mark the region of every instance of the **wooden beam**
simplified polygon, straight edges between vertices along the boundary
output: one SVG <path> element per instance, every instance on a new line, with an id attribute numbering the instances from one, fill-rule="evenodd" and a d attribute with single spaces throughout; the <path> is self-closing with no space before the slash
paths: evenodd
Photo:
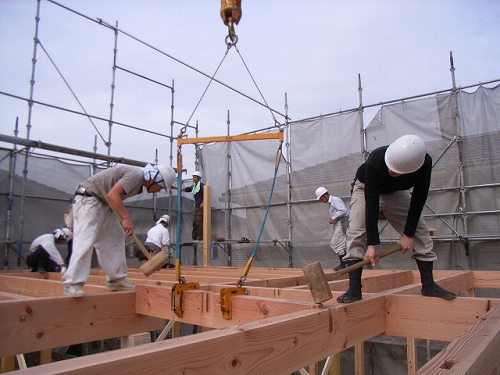
<path id="1" fill-rule="evenodd" d="M 275 139 L 284 140 L 284 134 L 283 130 L 275 133 L 246 134 L 244 135 L 224 136 L 200 137 L 194 138 L 177 138 L 178 147 L 185 144 L 195 144 L 204 143 L 223 142 L 242 141 L 263 140 Z"/>
<path id="2" fill-rule="evenodd" d="M 444 300 L 439 298 L 418 296 L 386 295 L 387 322 L 385 334 L 393 336 L 408 337 L 446 341 L 452 341 L 483 316 L 489 310 L 489 299 L 484 299 L 459 297 L 452 300 Z"/>
<path id="3" fill-rule="evenodd" d="M 63 346 L 99 340 L 159 329 L 164 326 L 164 320 L 156 318 L 138 315 L 135 310 L 135 292 L 109 292 L 105 294 L 88 295 L 83 298 L 62 297 L 54 298 L 41 298 L 23 301 L 14 300 L 2 302 L 0 306 L 0 331 L 2 335 L 0 342 L 0 358 Z"/>
<path id="4" fill-rule="evenodd" d="M 51 374 L 55 375 L 66 374 L 77 375 L 93 373 L 113 375 L 158 373 L 159 369 L 167 369 L 171 374 L 192 373 L 221 374 L 226 373 L 251 374 L 288 374 L 341 351 L 381 333 L 384 329 L 385 316 L 382 297 L 364 302 L 310 311 L 302 311 L 264 319 L 220 330 L 214 330 L 161 342 L 143 345 L 138 349 L 127 349 L 112 351 L 93 356 L 77 358 L 28 369 L 22 375 L 36 374 L 40 375 Z"/>
<path id="5" fill-rule="evenodd" d="M 32 297 L 38 297 L 63 296 L 63 285 L 61 281 L 49 280 L 43 278 L 39 279 L 35 278 L 16 276 L 8 276 L 0 274 L 0 291 Z M 110 293 L 104 286 L 98 286 L 89 284 L 85 284 L 84 289 L 88 294 L 105 293 Z"/>
<path id="6" fill-rule="evenodd" d="M 420 369 L 416 374 L 421 375 L 459 375 L 466 374 L 470 375 L 481 374 L 496 374 L 500 373 L 500 358 L 499 354 L 500 342 L 500 307 L 498 304 L 473 325 L 463 334 L 451 343 L 442 351 Z"/>
<path id="7" fill-rule="evenodd" d="M 212 328 L 224 328 L 260 319 L 264 319 L 296 311 L 315 309 L 317 305 L 291 300 L 277 300 L 272 298 L 248 296 L 231 296 L 233 318 L 229 320 L 224 319 L 221 311 L 220 294 L 208 291 L 198 290 L 184 291 L 184 310 L 182 318 L 174 318 L 182 322 Z M 171 309 L 171 288 L 152 286 L 136 285 L 136 311 L 141 314 L 167 319 L 173 319 L 173 313 Z"/>

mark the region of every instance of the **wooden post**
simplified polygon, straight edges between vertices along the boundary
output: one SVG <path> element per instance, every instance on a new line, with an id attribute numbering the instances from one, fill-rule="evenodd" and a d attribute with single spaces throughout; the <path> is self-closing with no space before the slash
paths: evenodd
<path id="1" fill-rule="evenodd" d="M 151 337 L 149 332 L 142 332 L 144 333 L 133 334 L 126 336 L 121 337 L 121 348 L 128 348 L 149 343 L 151 343 Z"/>
<path id="2" fill-rule="evenodd" d="M 341 375 L 341 369 L 340 365 L 341 361 L 341 353 L 334 353 L 336 354 L 332 355 L 332 360 L 330 368 L 330 375 Z"/>
<path id="3" fill-rule="evenodd" d="M 15 370 L 16 358 L 16 357 L 14 354 L 13 356 L 9 356 L 2 358 L 1 357 L 0 373 L 8 372 L 13 371 Z"/>
<path id="4" fill-rule="evenodd" d="M 408 375 L 412 375 L 415 374 L 417 365 L 416 362 L 417 358 L 416 357 L 416 342 L 415 338 L 411 337 L 407 337 L 407 365 Z"/>
<path id="5" fill-rule="evenodd" d="M 210 258 L 211 231 L 211 185 L 207 182 L 204 187 L 203 213 L 203 266 L 210 266 L 211 261 Z"/>
<path id="6" fill-rule="evenodd" d="M 47 364 L 52 362 L 52 349 L 46 349 L 48 350 L 44 350 L 40 351 L 40 364 Z"/>
<path id="7" fill-rule="evenodd" d="M 364 342 L 360 342 L 360 343 L 355 344 L 355 356 L 354 354 L 355 362 L 355 375 L 364 375 Z"/>

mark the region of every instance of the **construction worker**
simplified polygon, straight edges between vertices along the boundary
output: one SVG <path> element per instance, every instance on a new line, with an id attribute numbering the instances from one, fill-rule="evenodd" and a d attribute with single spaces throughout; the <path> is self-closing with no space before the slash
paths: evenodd
<path id="1" fill-rule="evenodd" d="M 182 191 L 187 192 L 191 192 L 193 195 L 195 203 L 195 209 L 193 217 L 192 232 L 192 239 L 195 243 L 203 240 L 203 214 L 204 188 L 204 184 L 205 183 L 201 182 L 202 178 L 202 174 L 199 170 L 192 173 L 193 181 L 193 185 L 189 187 L 183 188 L 182 187 Z M 172 186 L 173 189 L 177 189 L 178 187 Z"/>
<path id="2" fill-rule="evenodd" d="M 134 228 L 134 224 L 123 202 L 127 198 L 142 193 L 144 188 L 150 193 L 156 193 L 169 186 L 175 181 L 176 175 L 174 170 L 170 166 L 149 164 L 142 168 L 124 165 L 107 169 L 87 179 L 76 189 L 73 205 L 73 251 L 70 264 L 62 280 L 64 284 L 64 294 L 75 297 L 84 297 L 83 286 L 89 277 L 93 247 L 95 248 L 100 266 L 107 273 L 107 288 L 113 291 L 134 289 L 134 285 L 126 280 L 127 272 L 125 245 L 125 234 L 132 235 Z M 107 193 L 107 200 L 113 205 L 121 220 L 113 212 L 101 194 L 97 184 L 101 185 Z"/>
<path id="3" fill-rule="evenodd" d="M 171 219 L 169 215 L 162 215 L 157 221 L 155 225 L 148 230 L 146 240 L 144 244 L 145 247 L 153 256 L 164 248 L 166 248 L 168 254 L 168 248 L 170 244 L 170 237 L 168 229 L 170 225 Z M 142 261 L 147 259 L 145 255 L 139 249 L 136 253 L 137 258 Z"/>
<path id="4" fill-rule="evenodd" d="M 38 272 L 39 268 L 41 268 L 47 272 L 59 272 L 64 273 L 66 270 L 65 264 L 59 251 L 56 246 L 59 244 L 66 244 L 67 240 L 67 234 L 72 233 L 66 228 L 61 229 L 55 229 L 52 233 L 44 234 L 38 237 L 31 243 L 26 259 L 28 267 L 30 268 L 32 272 Z M 65 233 L 65 229 L 68 231 Z"/>
<path id="5" fill-rule="evenodd" d="M 315 190 L 316 199 L 319 200 L 328 205 L 329 213 L 329 218 L 328 222 L 333 225 L 333 235 L 330 242 L 330 246 L 336 255 L 339 257 L 340 263 L 334 270 L 337 271 L 346 267 L 346 263 L 342 259 L 345 254 L 346 240 L 346 223 L 349 212 L 341 198 L 329 194 L 325 187 L 319 187 Z"/>
<path id="6" fill-rule="evenodd" d="M 425 142 L 419 137 L 411 134 L 402 136 L 388 146 L 379 147 L 371 152 L 367 160 L 357 170 L 354 182 L 350 206 L 350 219 L 347 234 L 347 253 L 343 258 L 349 266 L 368 258 L 373 267 L 378 260 L 376 256 L 376 245 L 380 244 L 378 229 L 378 219 L 380 211 L 392 226 L 401 236 L 398 242 L 402 248 L 402 254 L 412 249 L 412 258 L 416 260 L 421 277 L 422 286 L 421 295 L 450 299 L 455 298 L 455 294 L 442 288 L 435 283 L 433 277 L 433 262 L 438 258 L 433 251 L 433 243 L 427 226 L 421 214 L 428 195 L 432 168 L 432 159 L 426 152 Z M 362 300 L 361 283 L 362 267 L 349 273 L 349 289 L 336 300 L 342 304 Z"/>

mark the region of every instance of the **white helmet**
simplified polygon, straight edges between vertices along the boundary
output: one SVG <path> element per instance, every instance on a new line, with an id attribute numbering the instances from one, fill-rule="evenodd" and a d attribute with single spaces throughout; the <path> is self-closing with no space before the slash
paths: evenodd
<path id="1" fill-rule="evenodd" d="M 196 176 L 200 178 L 201 180 L 202 178 L 202 173 L 199 171 L 194 171 L 192 175 L 192 176 Z"/>
<path id="2" fill-rule="evenodd" d="M 169 215 L 162 215 L 158 220 L 156 223 L 157 225 L 163 222 L 166 222 L 168 226 L 169 225 L 171 221 L 171 219 Z"/>
<path id="3" fill-rule="evenodd" d="M 62 239 L 66 240 L 66 235 L 62 230 L 58 228 L 53 231 L 53 236 L 54 234 L 55 239 Z"/>
<path id="4" fill-rule="evenodd" d="M 424 163 L 426 152 L 426 147 L 424 141 L 416 135 L 409 134 L 400 137 L 388 146 L 385 155 L 385 163 L 390 170 L 398 174 L 408 174 L 417 171 Z"/>
<path id="5" fill-rule="evenodd" d="M 318 200 L 326 193 L 328 193 L 327 189 L 324 187 L 318 187 L 315 192 L 316 196 L 317 201 Z"/>
<path id="6" fill-rule="evenodd" d="M 62 231 L 65 235 L 67 240 L 70 241 L 73 237 L 73 232 L 68 228 L 63 228 L 61 229 Z"/>
<path id="7" fill-rule="evenodd" d="M 158 184 L 165 188 L 169 188 L 175 182 L 176 178 L 176 174 L 173 168 L 167 165 L 163 164 L 159 164 L 154 166 L 158 170 L 162 177 L 162 181 L 157 181 Z"/>

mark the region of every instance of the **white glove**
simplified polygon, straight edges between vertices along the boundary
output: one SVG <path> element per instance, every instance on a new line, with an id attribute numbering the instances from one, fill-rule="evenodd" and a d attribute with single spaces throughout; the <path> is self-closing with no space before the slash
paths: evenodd
<path id="1" fill-rule="evenodd" d="M 60 273 L 64 274 L 66 271 L 67 269 L 64 265 L 62 268 L 61 266 L 61 270 Z"/>

